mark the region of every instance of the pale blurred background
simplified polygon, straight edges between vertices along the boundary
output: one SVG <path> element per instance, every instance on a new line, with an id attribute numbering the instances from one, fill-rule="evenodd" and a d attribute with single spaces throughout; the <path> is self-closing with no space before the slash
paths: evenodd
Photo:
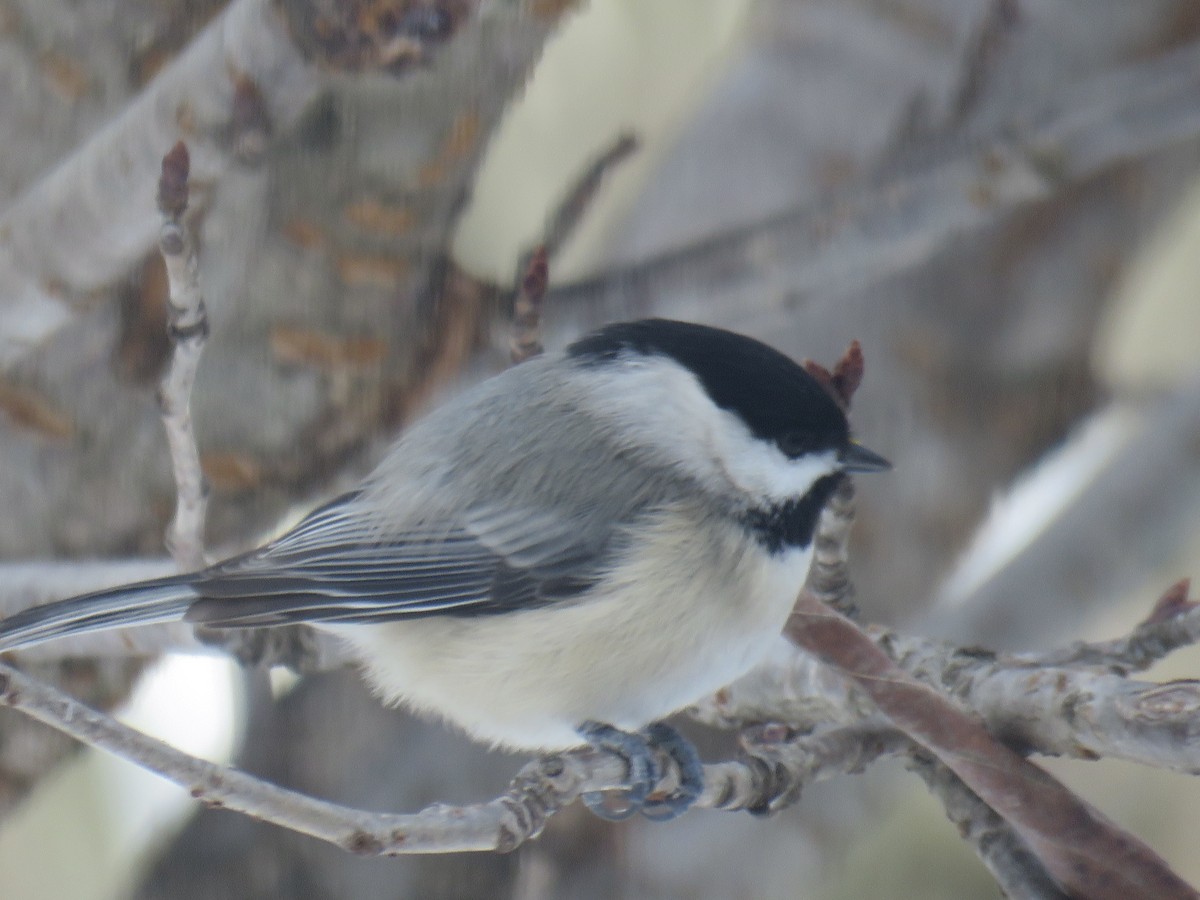
<path id="1" fill-rule="evenodd" d="M 624 133 L 637 136 L 638 152 L 610 172 L 552 266 L 544 326 L 552 347 L 591 324 L 634 315 L 674 315 L 741 328 L 796 356 L 833 362 L 852 338 L 863 340 L 868 372 L 853 416 L 858 434 L 897 463 L 893 475 L 863 485 L 853 562 L 865 617 L 967 643 L 1023 649 L 1120 634 L 1140 619 L 1163 587 L 1200 569 L 1200 102 L 1123 103 L 1157 78 L 1150 67 L 1200 41 L 1196 4 L 1161 0 L 590 0 L 548 25 L 561 3 L 508 4 L 459 56 L 405 77 L 337 74 L 298 122 L 273 134 L 267 155 L 218 184 L 206 222 L 204 273 L 215 329 L 197 395 L 197 424 L 214 483 L 211 545 L 233 548 L 363 472 L 403 421 L 431 397 L 501 365 L 508 317 L 503 292 L 571 184 Z M 366 861 L 227 813 L 195 810 L 180 790 L 91 752 L 78 754 L 8 714 L 0 720 L 0 897 L 288 897 L 987 898 L 1000 894 L 919 782 L 895 766 L 817 786 L 773 820 L 697 811 L 670 825 L 597 823 L 575 809 L 559 817 L 540 841 L 514 855 Z M 150 263 L 77 301 L 78 317 L 0 375 L 0 557 L 11 560 L 159 554 L 171 493 L 151 395 L 155 353 L 132 341 L 155 299 Z M 393 811 L 491 798 L 524 760 L 487 753 L 445 729 L 379 708 L 351 673 L 269 683 L 213 658 L 154 665 L 138 685 L 128 716 L 178 745 L 337 801 Z M 0 1 L 0 189 L 10 202 L 124 106 L 224 4 L 172 0 Z M 1122 764 L 1049 762 L 1055 773 L 1200 885 L 1200 788 L 1194 780 Z M 1054 123 L 1092 122 L 1088 146 L 1028 155 L 1033 188 L 1024 193 L 962 179 L 959 161 L 1022 158 L 1022 139 Z M 282 351 L 281 326 L 308 337 L 377 339 L 380 357 L 356 369 Z M 59 676 L 98 703 L 118 703 L 135 673 L 83 662 Z M 69 424 L 55 430 L 19 414 L 11 397 L 36 398 Z M 1200 654 L 1181 653 L 1153 672 L 1156 679 L 1196 675 Z M 391 229 L 363 227 L 363 197 L 396 214 Z M 509 74 L 537 61 L 528 84 L 488 81 L 494 53 Z M 732 752 L 720 736 L 700 735 L 708 757 Z M 462 169 L 440 182 L 429 153 Z"/>

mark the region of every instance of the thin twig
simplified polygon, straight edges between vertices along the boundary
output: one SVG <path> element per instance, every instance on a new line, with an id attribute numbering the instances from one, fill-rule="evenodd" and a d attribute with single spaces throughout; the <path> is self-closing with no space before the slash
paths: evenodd
<path id="1" fill-rule="evenodd" d="M 626 133 L 618 136 L 614 143 L 589 165 L 583 174 L 569 189 L 549 218 L 543 241 L 546 254 L 553 258 L 576 229 L 593 200 L 606 176 L 610 173 L 638 149 L 639 144 L 635 135 Z"/>
<path id="2" fill-rule="evenodd" d="M 855 495 L 852 482 L 845 478 L 834 492 L 821 515 L 820 526 L 815 534 L 813 560 L 805 587 L 820 602 L 849 615 L 855 615 L 853 600 L 854 590 L 846 562 L 849 538 L 855 515 Z"/>
<path id="3" fill-rule="evenodd" d="M 513 318 L 510 347 L 510 356 L 513 366 L 543 353 L 541 320 L 542 304 L 548 285 L 549 270 L 547 248 L 542 246 L 535 249 L 530 257 L 519 282 L 513 306 Z"/>
<path id="4" fill-rule="evenodd" d="M 1189 599 L 1190 579 L 1183 579 L 1170 587 L 1160 597 L 1149 616 L 1131 634 L 1115 640 L 1100 642 L 1077 642 L 1057 652 L 1012 656 L 1016 660 L 1024 659 L 1041 666 L 1103 665 L 1126 672 L 1143 671 L 1177 649 L 1200 641 L 1200 604 Z"/>
<path id="5" fill-rule="evenodd" d="M 163 157 L 157 204 L 163 218 L 159 241 L 169 280 L 168 331 L 172 345 L 172 356 L 159 390 L 158 397 L 169 447 L 177 493 L 175 514 L 167 533 L 167 547 L 183 571 L 201 569 L 206 563 L 204 552 L 204 529 L 207 505 L 207 488 L 201 468 L 190 408 L 190 402 L 200 360 L 209 331 L 207 313 L 199 284 L 196 245 L 193 223 L 185 219 L 188 203 L 189 154 L 185 145 L 180 141 Z"/>
<path id="6" fill-rule="evenodd" d="M 513 301 L 513 325 L 510 342 L 510 360 L 515 365 L 543 352 L 541 320 L 542 302 L 548 288 L 549 262 L 574 232 L 596 195 L 605 177 L 638 148 L 638 140 L 632 134 L 623 134 L 590 165 L 577 182 L 568 188 L 563 198 L 548 219 L 541 244 L 519 260 L 519 274 Z"/>

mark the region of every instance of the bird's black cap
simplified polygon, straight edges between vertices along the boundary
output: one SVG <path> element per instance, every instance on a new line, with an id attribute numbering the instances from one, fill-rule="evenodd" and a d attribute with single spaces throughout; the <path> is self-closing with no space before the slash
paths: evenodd
<path id="1" fill-rule="evenodd" d="M 605 362 L 630 353 L 668 356 L 692 372 L 716 406 L 736 414 L 756 437 L 777 443 L 790 457 L 831 449 L 841 451 L 849 442 L 848 425 L 843 411 L 822 385 L 801 366 L 782 353 L 755 339 L 714 327 L 663 319 L 649 319 L 609 325 L 571 344 L 566 353 L 584 364 Z"/>

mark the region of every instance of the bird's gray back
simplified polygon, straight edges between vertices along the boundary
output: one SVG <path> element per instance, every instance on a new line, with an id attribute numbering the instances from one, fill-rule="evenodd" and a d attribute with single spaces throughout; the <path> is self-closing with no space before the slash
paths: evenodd
<path id="1" fill-rule="evenodd" d="M 583 374 L 558 358 L 539 357 L 513 368 L 448 401 L 411 427 L 368 480 L 362 502 L 404 511 L 392 522 L 417 523 L 459 518 L 481 508 L 524 509 L 556 518 L 576 529 L 583 545 L 605 541 L 613 524 L 626 522 L 639 513 L 694 494 L 698 486 L 645 449 L 623 441 L 616 429 L 596 416 Z"/>

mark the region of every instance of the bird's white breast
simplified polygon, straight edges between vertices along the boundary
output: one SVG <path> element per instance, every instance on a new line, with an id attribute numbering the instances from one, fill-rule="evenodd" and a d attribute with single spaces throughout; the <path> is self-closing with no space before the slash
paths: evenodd
<path id="1" fill-rule="evenodd" d="M 371 680 L 385 697 L 443 716 L 482 740 L 516 749 L 560 749 L 581 744 L 575 728 L 591 719 L 632 731 L 691 704 L 741 676 L 762 659 L 781 630 L 807 574 L 812 551 L 796 549 L 770 556 L 735 523 L 663 514 L 643 533 L 628 558 L 587 597 L 537 609 L 465 618 L 438 617 L 395 622 L 379 626 L 338 626 L 334 628 L 360 650 Z"/>

